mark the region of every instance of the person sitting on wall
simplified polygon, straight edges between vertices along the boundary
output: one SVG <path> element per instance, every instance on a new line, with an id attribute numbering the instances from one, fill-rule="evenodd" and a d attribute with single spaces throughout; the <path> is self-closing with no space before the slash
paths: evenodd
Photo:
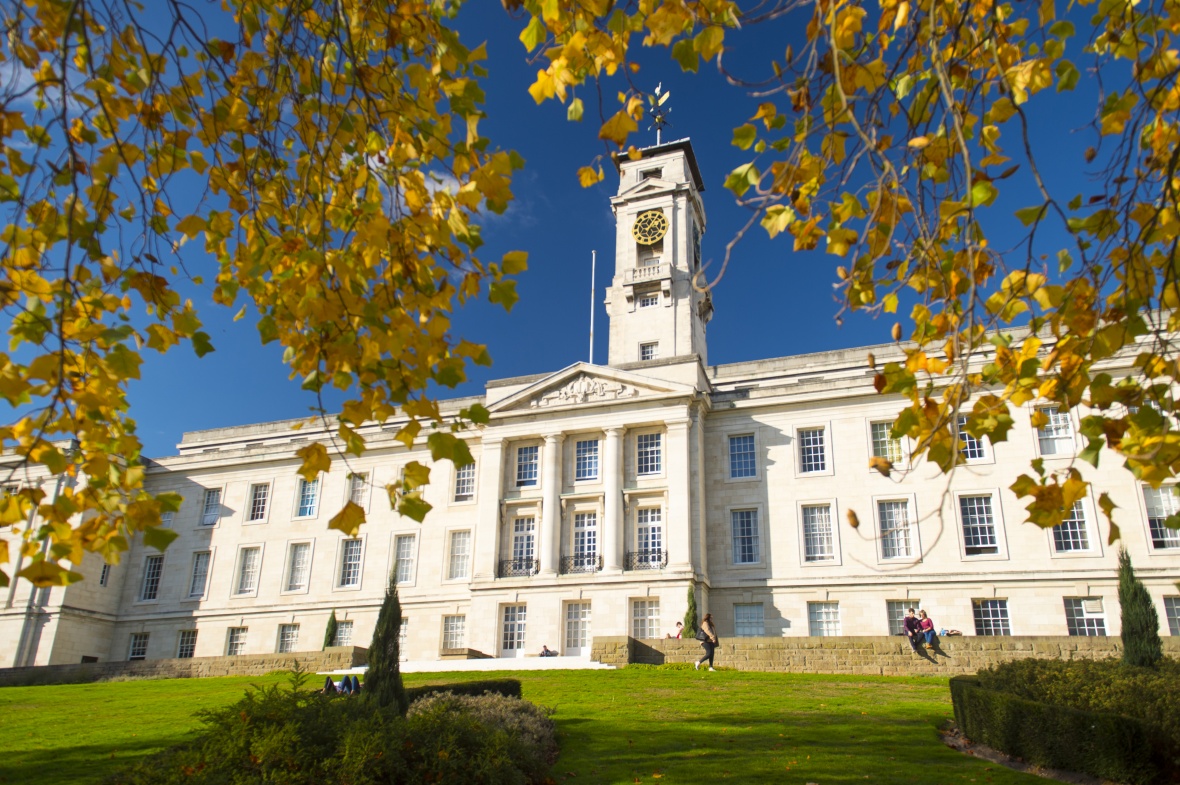
<path id="1" fill-rule="evenodd" d="M 666 638 L 671 639 L 679 639 L 682 637 L 683 627 L 683 623 L 678 621 L 675 626 L 675 634 L 670 633 L 666 634 Z"/>
<path id="2" fill-rule="evenodd" d="M 933 649 L 935 635 L 934 624 L 924 609 L 919 612 L 919 620 L 921 632 L 927 649 Z"/>
<path id="3" fill-rule="evenodd" d="M 557 652 L 549 649 L 547 645 L 543 645 L 542 650 L 540 654 L 541 657 L 554 657 L 559 656 Z"/>
<path id="4" fill-rule="evenodd" d="M 919 651 L 919 642 L 921 638 L 921 625 L 919 620 L 915 615 L 915 609 L 911 607 L 907 610 L 906 615 L 903 621 L 903 630 L 914 653 Z"/>

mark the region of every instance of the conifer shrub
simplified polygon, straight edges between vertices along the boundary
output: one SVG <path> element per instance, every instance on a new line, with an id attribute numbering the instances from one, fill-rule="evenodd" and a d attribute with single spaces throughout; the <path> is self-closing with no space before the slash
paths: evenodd
<path id="1" fill-rule="evenodd" d="M 391 575 L 368 651 L 368 669 L 366 673 L 362 697 L 382 708 L 390 708 L 404 714 L 408 705 L 400 672 L 399 647 L 399 634 L 402 620 L 400 605 L 396 589 L 395 576 Z"/>
<path id="2" fill-rule="evenodd" d="M 1158 633 L 1159 623 L 1157 611 L 1144 584 L 1135 576 L 1129 555 L 1125 549 L 1119 549 L 1119 584 L 1118 593 L 1121 610 L 1123 653 L 1123 663 L 1130 666 L 1153 667 L 1162 660 L 1162 644 Z"/>
<path id="3" fill-rule="evenodd" d="M 334 608 L 328 620 L 326 627 L 323 648 L 326 649 L 334 646 L 337 633 L 338 624 Z"/>
<path id="4" fill-rule="evenodd" d="M 683 623 L 682 638 L 691 639 L 696 635 L 698 621 L 695 591 L 695 587 L 690 584 L 687 591 L 687 608 Z"/>

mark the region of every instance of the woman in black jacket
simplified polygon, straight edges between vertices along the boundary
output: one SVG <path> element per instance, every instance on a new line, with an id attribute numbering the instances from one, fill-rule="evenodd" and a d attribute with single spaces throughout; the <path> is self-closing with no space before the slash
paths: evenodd
<path id="1" fill-rule="evenodd" d="M 695 663 L 695 669 L 699 669 L 702 664 L 708 661 L 709 666 L 708 671 L 714 671 L 713 663 L 715 649 L 719 643 L 711 614 L 706 614 L 697 635 L 705 652 L 704 656 Z"/>

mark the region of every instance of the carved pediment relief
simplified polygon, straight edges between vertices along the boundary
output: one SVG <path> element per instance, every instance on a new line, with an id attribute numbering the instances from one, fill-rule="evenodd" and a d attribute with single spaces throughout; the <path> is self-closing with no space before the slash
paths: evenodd
<path id="1" fill-rule="evenodd" d="M 528 405 L 532 408 L 538 408 L 550 406 L 572 405 L 590 402 L 600 402 L 636 398 L 641 393 L 638 388 L 621 382 L 594 377 L 583 374 L 559 387 L 547 390 L 531 398 Z"/>

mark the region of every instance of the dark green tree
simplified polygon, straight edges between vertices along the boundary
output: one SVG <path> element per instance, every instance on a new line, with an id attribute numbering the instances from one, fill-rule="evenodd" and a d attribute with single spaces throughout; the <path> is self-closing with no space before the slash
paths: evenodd
<path id="1" fill-rule="evenodd" d="M 1123 663 L 1127 665 L 1153 667 L 1162 659 L 1162 646 L 1158 631 L 1159 625 L 1157 611 L 1146 588 L 1140 580 L 1135 576 L 1129 555 L 1125 549 L 1119 549 L 1119 600 L 1121 608 Z"/>
<path id="2" fill-rule="evenodd" d="M 324 649 L 335 646 L 335 643 L 338 625 L 335 610 L 333 609 L 327 623 L 323 646 Z"/>
<path id="3" fill-rule="evenodd" d="M 682 634 L 683 638 L 693 638 L 696 633 L 698 621 L 696 600 L 695 593 L 695 586 L 690 584 L 688 588 L 688 599 L 687 610 L 683 622 L 684 628 Z"/>
<path id="4" fill-rule="evenodd" d="M 399 635 L 402 619 L 395 581 L 395 576 L 391 576 L 368 651 L 368 667 L 364 684 L 364 695 L 380 707 L 395 710 L 403 715 L 407 708 L 407 701 L 400 673 L 399 646 Z"/>

